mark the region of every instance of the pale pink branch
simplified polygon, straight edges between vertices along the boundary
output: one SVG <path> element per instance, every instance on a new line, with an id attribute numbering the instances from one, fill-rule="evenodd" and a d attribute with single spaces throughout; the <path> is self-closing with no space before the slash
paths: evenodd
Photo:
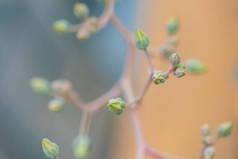
<path id="1" fill-rule="evenodd" d="M 117 17 L 113 14 L 111 17 L 110 21 L 113 26 L 114 26 L 124 39 L 127 43 L 129 45 L 135 47 L 135 44 L 133 35 L 121 22 Z"/>
<path id="2" fill-rule="evenodd" d="M 153 157 L 157 159 L 164 159 L 163 155 L 156 150 L 151 147 L 147 145 L 145 148 L 146 155 L 147 153 L 148 155 Z"/>
<path id="3" fill-rule="evenodd" d="M 129 109 L 129 115 L 132 123 L 134 135 L 136 140 L 136 145 L 137 149 L 136 154 L 136 159 L 144 159 L 145 153 L 144 149 L 145 143 L 143 137 L 142 131 L 140 126 L 139 121 L 135 112 L 135 110 L 131 109 Z M 124 80 L 122 84 L 122 87 L 124 91 L 124 95 L 127 101 L 133 100 L 134 99 L 134 95 L 133 91 L 131 87 L 131 85 L 128 78 Z"/>
<path id="4" fill-rule="evenodd" d="M 155 149 L 148 145 L 146 145 L 146 149 L 145 150 L 147 155 L 151 156 L 157 159 L 186 159 L 186 158 L 178 156 L 176 156 L 172 155 L 159 152 Z"/>
<path id="5" fill-rule="evenodd" d="M 105 9 L 103 13 L 98 19 L 97 23 L 100 29 L 104 28 L 106 26 L 114 12 L 114 6 L 115 0 L 106 0 L 105 5 Z"/>
<path id="6" fill-rule="evenodd" d="M 136 159 L 144 159 L 145 155 L 145 150 L 144 152 L 145 146 L 145 144 L 141 128 L 139 123 L 140 123 L 136 114 L 134 110 L 130 109 L 132 110 L 129 110 L 129 115 L 133 126 L 134 132 L 136 139 L 136 144 L 137 148 L 136 155 Z"/>
<path id="7" fill-rule="evenodd" d="M 89 103 L 85 105 L 85 106 L 90 113 L 94 113 L 107 103 L 110 100 L 108 99 L 114 98 L 120 95 L 121 91 L 120 85 L 120 81 L 112 87 L 111 90 L 110 90 L 101 96 Z"/>

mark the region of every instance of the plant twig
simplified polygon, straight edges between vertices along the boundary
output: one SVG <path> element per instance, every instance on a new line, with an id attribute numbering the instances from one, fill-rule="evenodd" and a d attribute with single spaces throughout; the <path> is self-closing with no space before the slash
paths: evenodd
<path id="1" fill-rule="evenodd" d="M 91 114 L 86 111 L 83 111 L 82 114 L 80 122 L 79 135 L 87 135 L 89 130 L 91 118 Z"/>
<path id="2" fill-rule="evenodd" d="M 129 108 L 128 110 L 130 118 L 133 128 L 136 141 L 136 145 L 137 149 L 136 154 L 136 159 L 144 159 L 146 154 L 150 155 L 158 159 L 164 159 L 163 155 L 150 147 L 146 143 L 144 139 L 142 131 L 138 117 L 136 113 L 136 109 L 140 104 L 141 101 L 145 95 L 148 89 L 152 82 L 152 76 L 154 72 L 154 68 L 153 64 L 151 60 L 151 55 L 154 56 L 156 51 L 150 49 L 144 51 L 146 58 L 149 64 L 149 75 L 145 85 L 136 97 L 135 96 L 132 89 L 132 85 L 130 76 L 132 71 L 132 66 L 134 57 L 136 51 L 140 51 L 136 47 L 135 41 L 133 35 L 121 22 L 114 14 L 114 6 L 115 0 L 105 0 L 105 7 L 104 11 L 101 16 L 96 20 L 100 30 L 103 28 L 110 22 L 123 38 L 128 46 L 123 72 L 119 81 L 107 92 L 101 96 L 94 100 L 86 104 L 80 99 L 79 95 L 75 92 L 71 92 L 69 95 L 69 102 L 73 103 L 79 108 L 83 110 L 83 114 L 81 120 L 80 127 L 80 131 L 79 129 L 80 134 L 87 134 L 91 120 L 91 116 L 104 106 L 109 99 L 119 96 L 122 92 L 128 104 Z M 82 24 L 72 26 L 71 31 L 74 32 L 78 31 L 82 27 L 87 27 L 87 23 L 86 19 Z M 168 68 L 167 74 L 173 72 L 174 68 Z"/>

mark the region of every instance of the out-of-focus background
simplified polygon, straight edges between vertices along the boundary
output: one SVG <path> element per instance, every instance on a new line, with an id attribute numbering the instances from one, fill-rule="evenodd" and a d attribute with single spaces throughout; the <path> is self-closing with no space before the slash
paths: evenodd
<path id="1" fill-rule="evenodd" d="M 41 139 L 46 136 L 58 143 L 61 149 L 60 158 L 73 158 L 72 147 L 72 141 L 78 132 L 80 113 L 73 105 L 67 105 L 61 113 L 56 114 L 48 112 L 47 105 L 50 98 L 34 94 L 29 86 L 29 79 L 36 76 L 44 77 L 50 80 L 61 78 L 70 80 L 83 98 L 88 101 L 95 98 L 110 88 L 120 75 L 125 53 L 124 41 L 110 25 L 87 41 L 78 41 L 74 35 L 59 36 L 52 30 L 52 22 L 62 18 L 67 19 L 73 23 L 77 23 L 77 19 L 73 17 L 72 8 L 76 0 L 67 1 L 63 0 L 40 1 L 24 0 L 0 0 L 0 89 L 0 159 L 15 159 L 46 158 L 41 149 Z M 213 0 L 149 0 L 131 1 L 119 0 L 116 6 L 116 13 L 125 25 L 132 31 L 139 26 L 150 36 L 151 46 L 157 48 L 166 41 L 165 23 L 172 16 L 176 16 L 180 19 L 181 29 L 178 34 L 180 44 L 178 49 L 183 59 L 196 58 L 207 64 L 208 72 L 200 76 L 193 76 L 189 75 L 181 79 L 170 78 L 166 84 L 151 88 L 146 96 L 142 106 L 139 110 L 139 115 L 145 137 L 149 144 L 162 152 L 174 154 L 192 159 L 199 158 L 200 148 L 200 134 L 199 129 L 202 124 L 209 123 L 214 133 L 219 122 L 230 120 L 236 124 L 232 136 L 216 144 L 216 159 L 236 159 L 238 155 L 237 121 L 238 115 L 238 89 L 235 77 L 238 60 L 237 56 L 238 48 L 238 2 L 234 0 L 221 1 Z M 94 117 L 91 128 L 90 135 L 93 141 L 93 152 L 89 158 L 106 159 L 130 159 L 134 158 L 135 146 L 131 126 L 126 113 L 118 117 L 113 116 L 104 109 Z M 139 54 L 136 58 L 136 80 L 135 91 L 139 90 L 144 84 L 147 73 L 147 65 L 143 55 Z M 88 4 L 93 15 L 99 15 L 104 8 L 94 0 L 81 0 Z M 166 69 L 169 63 L 160 59 L 153 59 L 157 69 Z"/>
<path id="2" fill-rule="evenodd" d="M 72 141 L 78 134 L 79 124 L 81 112 L 72 105 L 67 105 L 61 113 L 49 113 L 47 103 L 52 98 L 35 94 L 30 87 L 29 82 L 32 77 L 42 77 L 50 80 L 61 79 L 67 79 L 71 81 L 75 90 L 77 90 L 84 100 L 89 101 L 99 96 L 110 88 L 119 77 L 121 72 L 125 51 L 124 41 L 122 39 L 112 26 L 107 27 L 88 40 L 84 41 L 77 40 L 74 34 L 62 36 L 57 35 L 52 28 L 52 23 L 59 19 L 66 19 L 75 24 L 80 22 L 73 16 L 73 7 L 77 0 L 43 0 L 39 1 L 25 0 L 0 0 L 0 89 L 0 159 L 41 159 L 46 158 L 42 151 L 41 144 L 42 137 L 47 137 L 56 142 L 61 148 L 60 158 L 73 158 Z M 90 135 L 94 143 L 91 158 L 99 158 L 103 159 L 108 158 L 108 146 L 111 136 L 111 126 L 115 117 L 104 109 L 99 114 L 94 117 L 91 128 Z M 132 19 L 135 8 L 134 1 L 126 2 L 124 0 L 117 3 L 116 10 L 121 20 L 132 30 L 133 23 Z M 92 15 L 96 16 L 101 14 L 103 10 L 103 5 L 94 0 L 81 0 L 89 6 Z"/>

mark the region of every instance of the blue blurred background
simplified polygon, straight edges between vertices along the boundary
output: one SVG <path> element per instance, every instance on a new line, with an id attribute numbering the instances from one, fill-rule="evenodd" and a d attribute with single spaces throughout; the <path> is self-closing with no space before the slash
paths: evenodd
<path id="1" fill-rule="evenodd" d="M 123 41 L 119 35 L 110 25 L 88 40 L 84 41 L 77 40 L 74 34 L 59 37 L 52 29 L 52 24 L 55 20 L 62 19 L 66 19 L 73 23 L 78 23 L 77 19 L 74 18 L 72 9 L 76 0 L 42 0 L 38 1 L 34 0 L 0 0 L 0 89 L 0 159 L 38 159 L 46 158 L 42 152 L 41 147 L 41 138 L 47 137 L 54 141 L 60 146 L 60 158 L 73 158 L 72 147 L 72 141 L 78 133 L 79 122 L 80 118 L 80 111 L 72 105 L 66 105 L 63 111 L 57 114 L 50 113 L 47 108 L 47 104 L 51 97 L 41 96 L 33 93 L 29 86 L 29 80 L 33 77 L 39 76 L 52 80 L 61 78 L 70 80 L 73 84 L 74 89 L 77 90 L 84 100 L 88 101 L 97 97 L 110 88 L 120 75 L 125 53 L 125 46 Z M 91 158 L 106 159 L 108 154 L 107 150 L 110 137 L 110 128 L 113 122 L 112 115 L 103 110 L 96 116 L 97 120 L 93 120 L 91 127 L 90 135 L 97 149 L 93 149 Z M 116 13 L 129 28 L 132 30 L 135 4 L 132 1 L 120 0 L 116 7 Z M 103 10 L 103 6 L 94 0 L 83 0 L 79 2 L 84 2 L 88 4 L 92 15 L 98 16 Z"/>

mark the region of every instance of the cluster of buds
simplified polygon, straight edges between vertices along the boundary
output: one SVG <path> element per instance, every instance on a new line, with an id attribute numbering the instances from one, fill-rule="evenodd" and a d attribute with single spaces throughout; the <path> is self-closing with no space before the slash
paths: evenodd
<path id="1" fill-rule="evenodd" d="M 181 59 L 177 52 L 171 52 L 170 56 L 169 57 L 170 63 L 172 67 L 171 67 L 175 76 L 179 78 L 184 76 L 186 73 L 185 66 L 181 65 Z M 150 43 L 149 38 L 141 29 L 137 29 L 135 33 L 136 47 L 140 50 L 142 50 L 147 51 L 147 47 L 148 47 Z M 170 73 L 164 73 L 161 71 L 155 71 L 152 77 L 154 84 L 160 84 L 165 82 L 168 77 L 168 74 Z M 174 34 L 177 31 L 178 27 L 178 22 L 174 19 L 170 22 L 169 22 L 167 27 L 168 31 L 170 34 Z M 170 45 L 172 46 L 176 46 L 177 44 L 177 42 L 175 38 L 171 37 L 169 40 Z"/>
<path id="2" fill-rule="evenodd" d="M 206 69 L 205 65 L 201 62 L 200 61 L 195 59 L 191 59 L 186 61 L 184 66 L 180 65 L 180 58 L 176 52 L 177 52 L 178 40 L 175 34 L 179 29 L 179 20 L 175 17 L 173 17 L 169 19 L 167 25 L 166 24 L 166 29 L 168 33 L 168 39 L 166 43 L 161 46 L 160 53 L 165 57 L 170 59 L 171 66 L 172 65 L 176 67 L 175 69 L 174 75 L 179 78 L 184 76 L 186 73 L 186 71 L 192 73 L 203 73 Z"/>
<path id="3" fill-rule="evenodd" d="M 180 56 L 176 53 L 174 53 L 170 56 L 169 60 L 170 60 L 171 67 L 170 67 L 173 72 L 174 75 L 178 78 L 180 78 L 187 74 L 186 73 L 185 66 L 181 65 L 181 60 Z M 164 73 L 161 71 L 155 71 L 152 77 L 152 79 L 155 85 L 156 84 L 164 83 L 169 76 L 169 72 L 165 73 Z"/>
<path id="4" fill-rule="evenodd" d="M 37 77 L 38 78 L 32 78 L 30 84 L 31 84 L 31 88 L 37 93 L 43 94 L 46 95 L 51 95 L 55 97 L 53 99 L 49 101 L 48 105 L 48 109 L 52 112 L 57 112 L 61 110 L 62 110 L 64 103 L 65 105 L 65 100 L 67 100 L 71 91 L 72 91 L 72 86 L 70 82 L 66 80 L 56 80 L 52 82 L 49 81 L 45 79 Z"/>
<path id="5" fill-rule="evenodd" d="M 76 159 L 84 159 L 90 154 L 92 145 L 91 146 L 91 141 L 89 137 L 87 136 L 78 136 L 78 138 L 77 136 L 73 142 L 73 145 L 74 155 Z"/>
<path id="6" fill-rule="evenodd" d="M 202 157 L 205 159 L 213 159 L 215 155 L 215 150 L 214 145 L 218 140 L 219 138 L 228 136 L 230 135 L 232 131 L 233 125 L 231 122 L 226 122 L 222 123 L 218 126 L 217 133 L 216 137 L 210 135 L 210 128 L 208 124 L 204 124 L 201 128 L 201 141 L 203 145 L 202 152 Z"/>
<path id="7" fill-rule="evenodd" d="M 57 21 L 53 23 L 53 28 L 59 35 L 71 32 L 77 32 L 76 35 L 77 38 L 81 40 L 86 39 L 88 39 L 91 35 L 96 33 L 99 29 L 97 21 L 97 18 L 90 16 L 90 12 L 88 6 L 84 3 L 76 2 L 74 6 L 73 12 L 76 17 L 81 20 L 82 20 L 82 23 L 78 25 L 74 25 L 70 24 L 67 20 L 63 19 Z"/>
<path id="8" fill-rule="evenodd" d="M 169 59 L 170 61 L 171 66 L 173 67 L 175 71 L 174 70 L 174 74 L 177 78 L 184 77 L 182 76 L 186 75 L 186 73 L 185 66 L 181 65 L 181 60 L 180 56 L 176 53 L 173 53 L 170 57 Z"/>
<path id="9" fill-rule="evenodd" d="M 126 107 L 126 103 L 120 98 L 116 98 L 114 99 L 110 99 L 107 105 L 107 107 L 108 111 L 109 111 L 117 115 L 119 115 L 124 111 L 122 110 Z"/>
<path id="10" fill-rule="evenodd" d="M 163 71 L 157 71 L 153 74 L 152 79 L 154 83 L 154 84 L 158 85 L 156 84 L 164 83 L 168 77 L 168 75 L 167 74 L 162 72 Z"/>
<path id="11" fill-rule="evenodd" d="M 47 138 L 43 138 L 42 143 L 42 149 L 45 155 L 50 158 L 53 159 L 57 158 L 57 157 L 59 154 L 59 146 L 55 143 L 54 143 L 48 139 Z"/>

